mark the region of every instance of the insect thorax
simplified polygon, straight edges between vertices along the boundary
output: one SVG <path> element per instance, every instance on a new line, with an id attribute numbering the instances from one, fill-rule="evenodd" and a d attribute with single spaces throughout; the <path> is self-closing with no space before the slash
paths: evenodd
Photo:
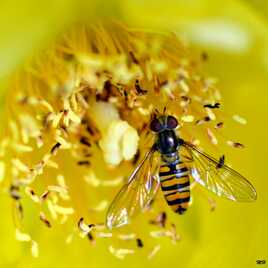
<path id="1" fill-rule="evenodd" d="M 157 140 L 156 144 L 157 148 L 161 154 L 162 158 L 162 162 L 163 161 L 166 163 L 172 163 L 177 162 L 179 161 L 178 150 L 179 144 L 179 140 L 175 133 L 175 131 L 171 130 L 165 130 L 157 134 Z"/>

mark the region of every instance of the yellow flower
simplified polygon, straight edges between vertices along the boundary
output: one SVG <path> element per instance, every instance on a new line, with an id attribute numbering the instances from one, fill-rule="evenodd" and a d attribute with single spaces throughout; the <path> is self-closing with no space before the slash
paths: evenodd
<path id="1" fill-rule="evenodd" d="M 249 8 L 235 1 L 228 1 L 227 7 L 237 12 L 233 17 L 240 16 L 240 20 L 234 23 L 231 16 L 218 5 L 208 1 L 196 1 L 195 6 L 176 3 L 157 2 L 155 6 L 128 1 L 121 3 L 120 7 L 129 24 L 136 26 L 128 28 L 117 24 L 91 25 L 80 24 L 67 31 L 52 45 L 30 60 L 10 78 L 3 121 L 4 131 L 1 143 L 1 157 L 0 172 L 4 192 L 9 187 L 9 192 L 13 198 L 12 209 L 15 213 L 16 237 L 22 244 L 15 243 L 10 221 L 7 194 L 2 197 L 6 212 L 2 228 L 4 233 L 9 230 L 9 236 L 4 238 L 10 246 L 8 252 L 3 249 L 3 265 L 19 263 L 23 266 L 80 266 L 85 265 L 106 266 L 108 262 L 115 266 L 120 265 L 108 251 L 119 258 L 129 257 L 121 265 L 129 265 L 135 260 L 135 265 L 146 266 L 148 256 L 160 267 L 168 263 L 190 267 L 213 267 L 221 265 L 225 267 L 248 267 L 255 264 L 256 259 L 266 258 L 264 236 L 268 234 L 261 228 L 266 219 L 260 214 L 265 205 L 265 196 L 259 191 L 260 201 L 255 204 L 241 205 L 218 200 L 216 211 L 211 214 L 205 193 L 196 191 L 193 206 L 183 218 L 169 213 L 166 230 L 147 223 L 164 210 L 169 210 L 160 199 L 154 204 L 153 210 L 141 215 L 128 227 L 111 233 L 103 227 L 105 212 L 113 196 L 135 165 L 138 154 L 143 155 L 147 144 L 143 136 L 143 130 L 155 108 L 161 111 L 165 107 L 180 120 L 182 136 L 197 143 L 215 154 L 233 156 L 233 166 L 237 167 L 247 175 L 256 176 L 252 182 L 260 189 L 267 184 L 261 180 L 261 162 L 254 159 L 260 155 L 261 149 L 255 149 L 265 137 L 262 131 L 254 131 L 263 125 L 264 86 L 267 80 L 262 72 L 266 67 L 267 37 L 263 21 Z M 202 104 L 221 102 L 218 87 L 222 87 L 225 114 L 235 123 L 210 109 L 204 109 Z M 238 139 L 245 142 L 250 151 L 243 155 L 241 150 L 235 151 L 227 148 Z M 23 53 L 15 57 L 2 73 L 7 74 L 31 49 L 25 48 Z M 229 127 L 222 137 L 221 130 L 213 129 L 222 119 Z M 243 133 L 239 125 L 246 123 L 243 117 L 235 115 L 241 111 L 251 124 Z M 199 73 L 203 69 L 219 76 L 220 84 L 215 79 Z M 87 238 L 98 247 L 89 246 L 79 236 Z M 168 31 L 175 31 L 183 36 L 182 41 Z M 198 47 L 188 49 L 185 40 Z M 60 5 L 73 11 L 73 4 Z M 256 67 L 249 70 L 245 66 L 251 63 Z M 176 241 L 181 237 L 174 247 L 169 241 Z M 79 258 L 74 258 L 74 252 L 79 252 Z M 245 251 L 250 253 L 244 259 Z M 32 255 L 39 258 L 33 261 Z M 252 105 L 256 112 L 252 114 Z M 198 6 L 199 13 L 194 10 Z M 157 33 L 161 29 L 164 33 Z"/>
<path id="2" fill-rule="evenodd" d="M 5 135 L 2 139 L 2 180 L 7 177 L 10 194 L 14 201 L 14 216 L 16 227 L 16 236 L 19 241 L 32 243 L 33 256 L 38 255 L 38 244 L 26 230 L 24 223 L 24 211 L 23 200 L 29 198 L 38 205 L 39 219 L 48 227 L 54 227 L 56 223 L 77 222 L 65 239 L 69 242 L 76 232 L 72 232 L 78 223 L 78 232 L 83 237 L 87 236 L 94 242 L 96 237 L 110 237 L 114 233 L 101 231 L 106 227 L 94 224 L 105 221 L 104 213 L 111 198 L 107 198 L 104 188 L 119 186 L 127 174 L 125 170 L 127 161 L 133 160 L 132 169 L 152 144 L 144 141 L 148 133 L 148 124 L 155 111 L 165 109 L 178 118 L 180 128 L 197 129 L 206 123 L 205 129 L 212 143 L 217 144 L 217 139 L 212 128 L 219 128 L 220 122 L 216 121 L 216 115 L 209 106 L 217 107 L 220 96 L 213 79 L 200 76 L 194 67 L 199 63 L 186 57 L 186 48 L 172 35 L 163 35 L 131 30 L 116 23 L 91 27 L 77 26 L 72 29 L 48 51 L 43 51 L 41 56 L 31 61 L 11 79 L 7 98 Z M 174 223 L 166 223 L 166 212 L 158 214 L 163 218 L 159 223 L 168 230 L 149 231 L 150 236 L 157 238 L 163 236 L 171 237 L 172 241 L 176 241 L 179 237 Z M 141 247 L 145 238 L 142 230 L 139 230 L 139 238 L 134 223 L 131 234 L 127 232 L 118 234 L 119 240 L 138 240 Z M 112 244 L 108 248 L 117 257 L 124 258 L 126 254 L 134 254 L 134 249 L 114 248 Z M 184 136 L 196 144 L 200 144 L 199 135 L 185 132 Z"/>

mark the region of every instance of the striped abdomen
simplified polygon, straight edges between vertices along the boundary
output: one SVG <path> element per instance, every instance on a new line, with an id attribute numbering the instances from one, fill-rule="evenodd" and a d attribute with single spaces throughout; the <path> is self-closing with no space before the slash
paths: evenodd
<path id="1" fill-rule="evenodd" d="M 183 163 L 179 162 L 178 164 L 167 163 L 163 163 L 160 168 L 159 174 L 161 183 L 161 187 L 166 200 L 168 204 L 172 209 L 175 213 L 183 214 L 187 209 L 189 205 L 190 199 L 190 188 L 189 171 L 187 167 Z"/>

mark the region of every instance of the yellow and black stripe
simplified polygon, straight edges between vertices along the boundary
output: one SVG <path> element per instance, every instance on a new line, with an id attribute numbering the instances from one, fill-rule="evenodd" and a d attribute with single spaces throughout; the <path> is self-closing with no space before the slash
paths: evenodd
<path id="1" fill-rule="evenodd" d="M 161 188 L 164 194 L 166 200 L 168 204 L 172 209 L 175 213 L 183 214 L 187 209 L 189 205 L 190 199 L 190 186 L 189 171 L 185 164 L 180 162 L 177 164 L 170 164 L 164 163 L 162 166 L 161 164 L 159 173 L 161 184 Z"/>

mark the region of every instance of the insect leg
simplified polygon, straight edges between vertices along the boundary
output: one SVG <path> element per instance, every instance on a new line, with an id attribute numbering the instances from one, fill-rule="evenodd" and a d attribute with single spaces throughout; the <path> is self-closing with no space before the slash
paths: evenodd
<path id="1" fill-rule="evenodd" d="M 198 182 L 195 181 L 191 182 L 190 187 L 191 190 L 195 188 L 195 189 L 199 191 L 200 195 L 201 196 L 207 200 L 209 204 L 210 208 L 210 211 L 214 211 L 216 208 L 216 203 L 215 199 L 212 198 L 208 196 L 206 192 L 202 191 L 203 190 L 198 187 L 194 187 L 198 184 L 196 183 Z M 192 203 L 192 197 L 191 195 L 190 206 Z"/>

